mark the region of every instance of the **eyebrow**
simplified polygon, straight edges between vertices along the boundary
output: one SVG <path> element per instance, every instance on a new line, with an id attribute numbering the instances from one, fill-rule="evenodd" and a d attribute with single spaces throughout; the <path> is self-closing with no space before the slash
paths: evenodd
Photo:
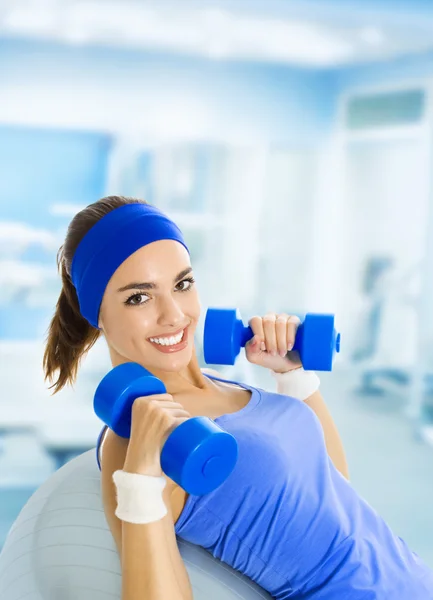
<path id="1" fill-rule="evenodd" d="M 117 292 L 122 292 L 131 289 L 140 289 L 144 290 L 157 289 L 157 284 L 150 282 L 137 283 L 136 281 L 118 289 Z M 182 271 L 174 278 L 173 282 L 174 284 L 181 280 L 188 274 L 192 271 L 192 267 L 188 267 Z"/>

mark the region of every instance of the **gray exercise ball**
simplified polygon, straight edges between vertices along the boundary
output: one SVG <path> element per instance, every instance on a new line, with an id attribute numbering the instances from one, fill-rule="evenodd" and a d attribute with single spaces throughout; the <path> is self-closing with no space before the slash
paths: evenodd
<path id="1" fill-rule="evenodd" d="M 93 449 L 70 461 L 57 471 L 36 491 L 23 508 L 9 532 L 0 556 L 0 600 L 115 600 L 121 598 L 121 571 L 119 558 L 113 538 L 105 517 L 100 491 L 100 474 Z M 271 596 L 249 579 L 212 556 L 209 552 L 177 537 L 178 545 L 190 578 L 195 600 L 271 600 Z"/>

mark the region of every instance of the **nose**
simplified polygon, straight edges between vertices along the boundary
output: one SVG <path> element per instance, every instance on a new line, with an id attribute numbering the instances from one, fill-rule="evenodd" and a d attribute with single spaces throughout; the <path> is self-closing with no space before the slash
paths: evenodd
<path id="1" fill-rule="evenodd" d="M 158 324 L 162 326 L 175 327 L 179 325 L 184 323 L 185 319 L 184 313 L 175 298 L 171 297 L 165 297 L 160 299 L 160 308 L 159 313 Z"/>

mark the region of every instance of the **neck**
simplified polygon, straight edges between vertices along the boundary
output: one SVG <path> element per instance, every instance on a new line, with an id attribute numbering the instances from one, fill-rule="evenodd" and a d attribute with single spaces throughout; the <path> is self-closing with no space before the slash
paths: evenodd
<path id="1" fill-rule="evenodd" d="M 196 354 L 194 349 L 190 362 L 187 367 L 177 372 L 166 371 L 148 366 L 144 362 L 140 363 L 144 367 L 153 375 L 159 379 L 164 383 L 168 394 L 174 395 L 184 393 L 193 393 L 201 390 L 205 391 L 212 390 L 215 386 L 201 371 Z M 113 368 L 128 361 L 110 349 L 111 360 Z"/>
<path id="2" fill-rule="evenodd" d="M 176 372 L 166 371 L 155 369 L 149 369 L 153 375 L 163 381 L 168 393 L 172 395 L 183 393 L 193 393 L 200 390 L 206 390 L 211 387 L 209 380 L 201 371 L 195 351 L 194 351 L 190 361 L 186 368 Z"/>

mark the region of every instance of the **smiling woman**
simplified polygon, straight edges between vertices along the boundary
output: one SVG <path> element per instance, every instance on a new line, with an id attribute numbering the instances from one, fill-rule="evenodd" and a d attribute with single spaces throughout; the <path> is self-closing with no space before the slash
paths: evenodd
<path id="1" fill-rule="evenodd" d="M 60 369 L 57 389 L 74 378 L 72 371 L 83 353 L 102 333 L 107 343 L 113 367 L 132 361 L 144 367 L 163 382 L 167 393 L 135 398 L 131 408 L 131 433 L 128 440 L 109 429 L 100 455 L 102 496 L 105 514 L 121 559 L 123 599 L 141 600 L 143 594 L 154 599 L 188 600 L 194 596 L 176 536 L 203 548 L 280 600 L 296 597 L 358 599 L 428 600 L 433 592 L 433 573 L 388 526 L 342 475 L 330 458 L 331 424 L 320 395 L 304 400 L 281 393 L 273 393 L 235 381 L 222 381 L 201 372 L 194 346 L 194 334 L 200 314 L 200 301 L 192 275 L 189 251 L 177 226 L 155 208 L 139 202 L 111 196 L 85 208 L 70 224 L 61 256 L 64 287 L 50 329 L 45 359 L 47 376 Z M 229 477 L 212 493 L 190 496 L 161 471 L 161 451 L 168 435 L 192 416 L 206 416 L 236 439 L 239 457 Z M 257 343 L 246 347 L 247 358 L 276 365 L 287 359 L 283 356 L 293 344 L 289 315 L 251 319 L 256 338 L 263 331 L 267 341 L 262 351 Z"/>
<path id="2" fill-rule="evenodd" d="M 120 535 L 119 530 L 120 519 L 115 514 L 117 496 L 121 492 L 114 476 L 116 470 L 132 476 L 149 477 L 148 482 L 156 481 L 159 471 L 160 438 L 168 427 L 178 424 L 191 416 L 185 409 L 187 403 L 202 415 L 216 405 L 221 406 L 227 401 L 227 392 L 201 372 L 194 346 L 194 334 L 200 315 L 200 306 L 187 247 L 177 226 L 157 209 L 138 200 L 120 197 L 108 197 L 88 207 L 76 215 L 70 225 L 58 259 L 62 270 L 63 287 L 51 325 L 44 360 L 45 376 L 50 379 L 57 369 L 61 373 L 54 385 L 56 392 L 69 382 L 73 383 L 81 356 L 90 349 L 101 333 L 107 343 L 113 367 L 128 362 L 140 364 L 163 382 L 168 393 L 154 396 L 152 402 L 142 403 L 142 410 L 157 406 L 159 428 L 150 426 L 151 415 L 138 414 L 140 402 L 134 402 L 131 438 L 125 446 L 125 440 L 119 438 L 117 442 L 125 452 L 115 451 L 116 462 L 110 462 L 108 449 L 102 464 L 104 500 L 107 517 L 125 562 L 124 584 L 129 600 L 143 587 L 143 578 L 151 581 L 150 586 L 162 587 L 165 597 L 178 598 L 178 584 L 185 596 L 190 585 L 176 544 L 174 526 L 170 517 L 144 528 L 134 527 L 123 519 Z M 169 503 L 173 482 L 169 481 L 166 490 L 169 495 L 159 499 L 160 508 Z M 133 550 L 138 544 L 141 548 L 140 556 L 145 557 L 143 562 L 137 563 L 137 555 Z M 173 563 L 175 567 L 172 580 L 166 576 Z M 148 436 L 157 431 L 151 444 Z M 119 242 L 113 245 L 113 235 Z"/>
<path id="3" fill-rule="evenodd" d="M 58 253 L 58 265 L 61 272 L 63 286 L 50 327 L 52 332 L 44 354 L 44 366 L 46 378 L 51 379 L 57 370 L 59 374 L 54 386 L 56 392 L 75 380 L 80 357 L 88 351 L 103 333 L 108 343 L 111 357 L 115 364 L 120 364 L 127 356 L 130 361 L 141 362 L 146 346 L 150 361 L 146 368 L 160 370 L 160 363 L 153 364 L 150 349 L 156 350 L 159 354 L 173 354 L 186 349 L 191 343 L 200 313 L 200 308 L 188 252 L 184 246 L 171 240 L 159 240 L 140 248 L 121 264 L 107 284 L 96 317 L 92 314 L 93 327 L 83 315 L 87 299 L 83 297 L 80 302 L 73 280 L 73 259 L 83 237 L 106 213 L 130 204 L 148 205 L 142 200 L 113 196 L 95 203 L 76 215 L 68 236 Z M 169 370 L 179 368 L 176 362 L 171 369 L 168 364 L 163 366 Z M 187 310 L 183 313 L 181 305 L 187 305 Z M 179 299 L 188 295 L 184 302 Z"/>

